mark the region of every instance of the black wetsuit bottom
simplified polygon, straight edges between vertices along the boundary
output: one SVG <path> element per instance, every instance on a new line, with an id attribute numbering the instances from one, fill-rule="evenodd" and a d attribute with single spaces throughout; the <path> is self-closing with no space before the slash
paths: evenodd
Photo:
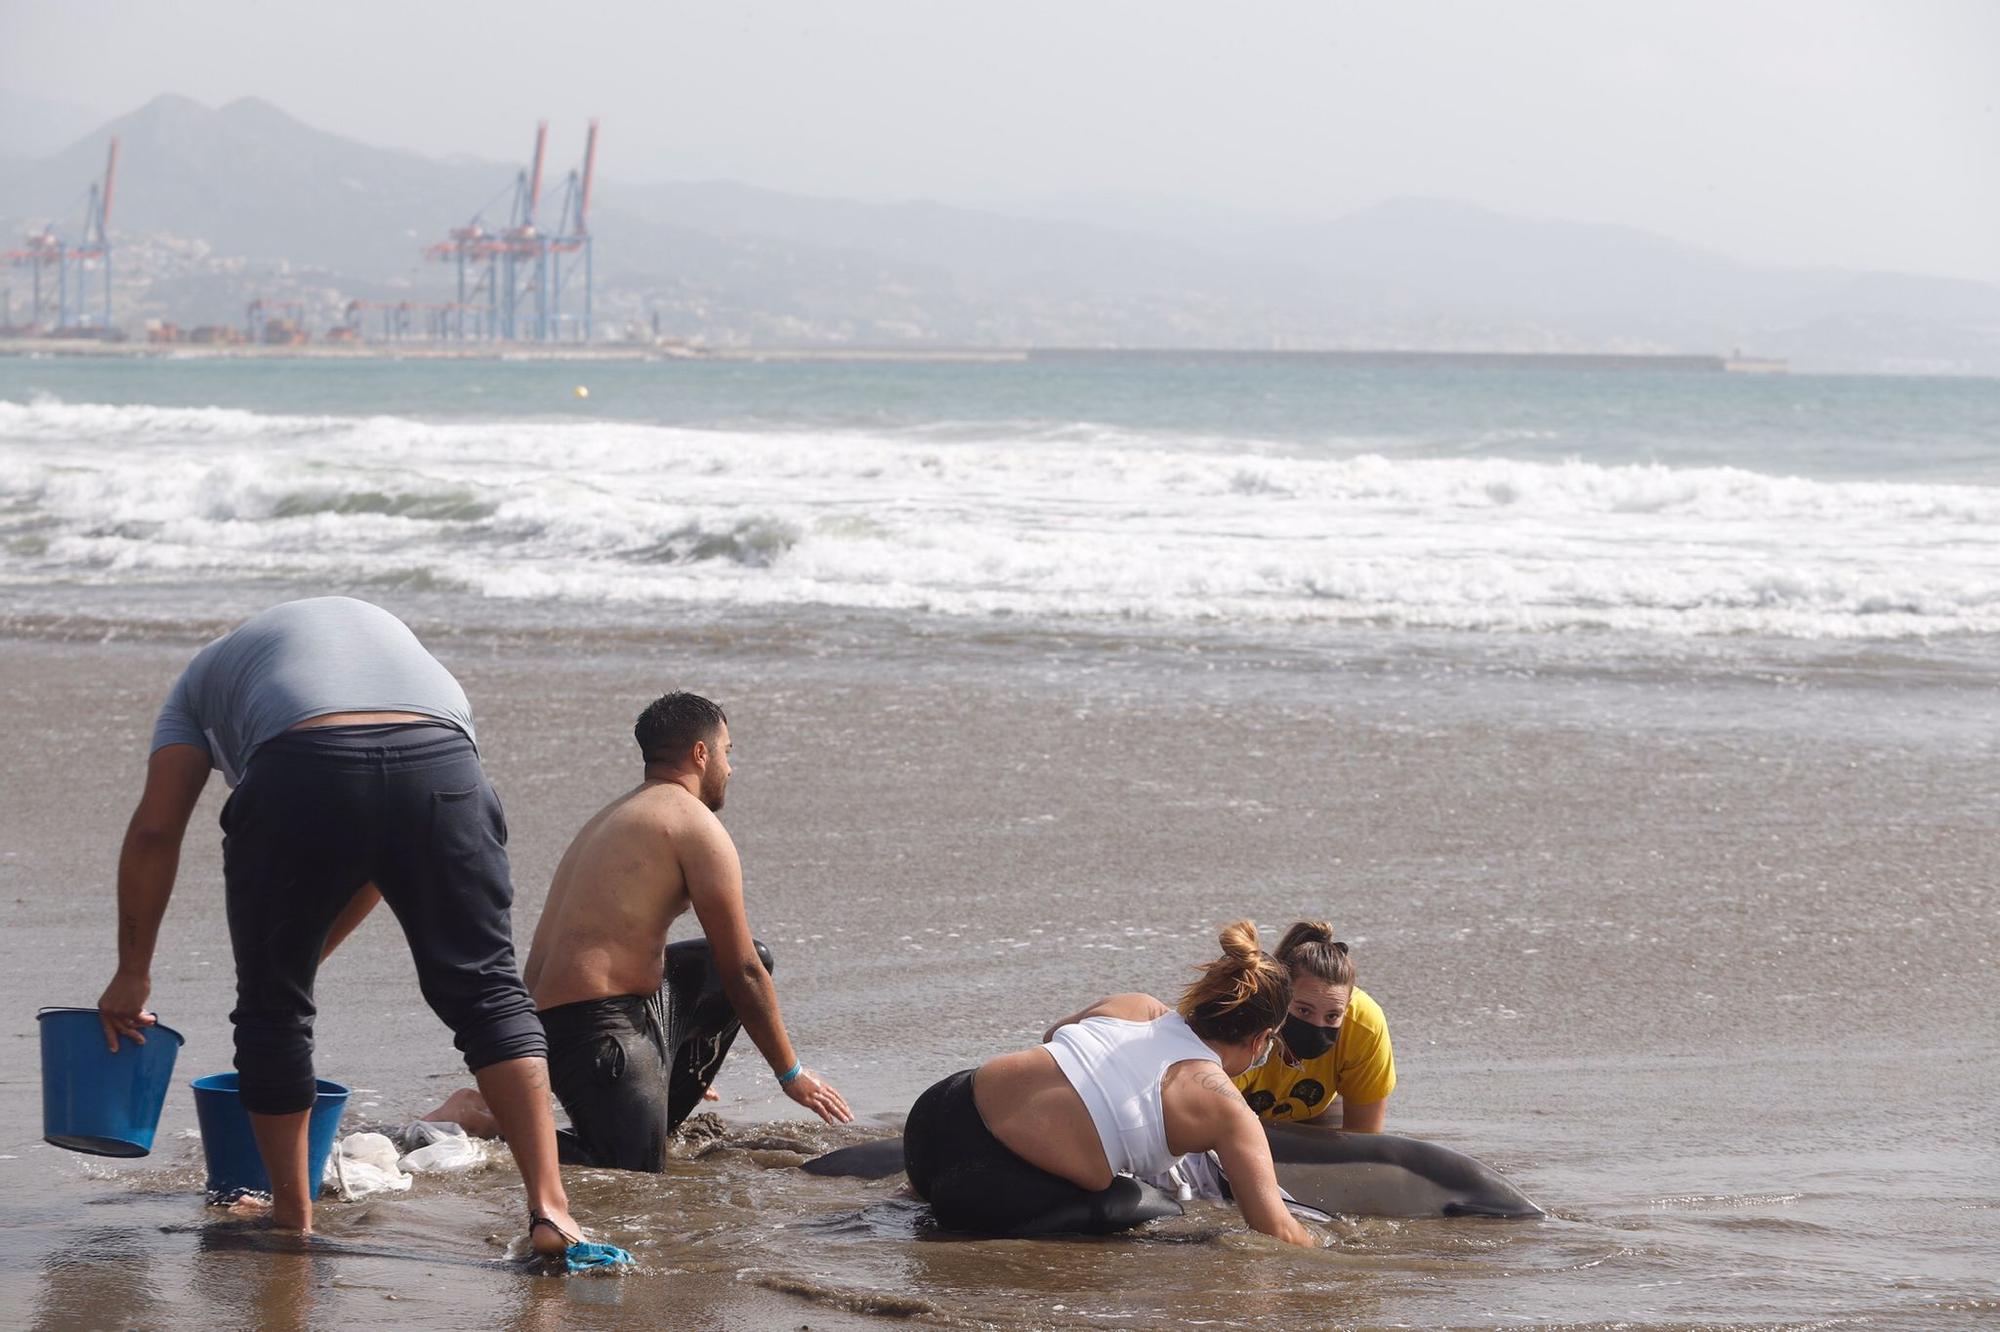
<path id="1" fill-rule="evenodd" d="M 696 938 L 667 947 L 664 982 L 657 994 L 615 996 L 557 1006 L 539 1013 L 548 1038 L 551 1084 L 572 1123 L 557 1135 L 561 1162 L 653 1173 L 663 1171 L 672 1134 L 700 1102 L 720 1068 L 741 1025 L 714 969 L 707 940 Z M 773 956 L 760 941 L 754 946 L 767 972 L 774 970 Z"/>
<path id="2" fill-rule="evenodd" d="M 1122 1175 L 1104 1190 L 1090 1191 L 1024 1160 L 995 1137 L 979 1113 L 973 1094 L 973 1069 L 954 1073 L 923 1092 L 909 1112 L 903 1139 L 905 1169 L 912 1189 L 930 1205 L 936 1221 L 945 1229 L 979 1234 L 1015 1236 L 1060 1233 L 1114 1233 L 1159 1217 L 1180 1214 L 1179 1205 L 1161 1191 Z"/>

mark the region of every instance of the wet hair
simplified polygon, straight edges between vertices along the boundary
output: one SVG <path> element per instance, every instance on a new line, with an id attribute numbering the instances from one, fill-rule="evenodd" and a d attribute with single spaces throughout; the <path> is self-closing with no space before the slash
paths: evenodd
<path id="1" fill-rule="evenodd" d="M 1185 990 L 1176 1009 L 1198 1037 L 1232 1044 L 1281 1025 L 1289 1008 L 1291 985 L 1289 973 L 1269 954 L 1260 949 L 1255 925 L 1246 919 L 1224 927 L 1219 937 L 1224 956 L 1199 968 L 1202 976 Z"/>
<path id="2" fill-rule="evenodd" d="M 678 763 L 685 759 L 697 741 L 713 741 L 727 719 L 722 709 L 710 700 L 692 693 L 677 691 L 662 695 L 647 706 L 635 722 L 634 735 L 646 763 Z"/>
<path id="3" fill-rule="evenodd" d="M 1331 925 L 1326 921 L 1305 920 L 1294 923 L 1286 932 L 1275 951 L 1275 958 L 1295 976 L 1311 977 L 1333 986 L 1351 986 L 1355 983 L 1356 971 L 1347 944 L 1335 940 Z"/>

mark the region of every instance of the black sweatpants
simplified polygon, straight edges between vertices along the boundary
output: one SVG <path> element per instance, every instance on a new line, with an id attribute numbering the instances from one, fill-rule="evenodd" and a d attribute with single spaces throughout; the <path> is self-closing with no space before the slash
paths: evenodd
<path id="1" fill-rule="evenodd" d="M 571 1121 L 571 1129 L 558 1135 L 563 1162 L 652 1173 L 664 1170 L 668 1142 L 714 1081 L 740 1027 L 704 938 L 673 943 L 665 951 L 665 979 L 655 996 L 622 995 L 556 1006 L 540 1013 L 549 1040 L 551 1084 Z M 767 973 L 774 971 L 774 958 L 761 941 L 753 945 Z"/>
<path id="2" fill-rule="evenodd" d="M 519 976 L 511 930 L 512 892 L 503 812 L 469 740 L 454 727 L 413 723 L 296 730 L 262 744 L 222 812 L 227 913 L 237 972 L 236 1057 L 242 1103 L 251 1112 L 280 1115 L 310 1108 L 316 1098 L 313 1065 L 314 980 L 331 925 L 363 885 L 373 881 L 404 930 L 426 1001 L 451 1029 L 470 1070 L 548 1051 L 541 1025 Z"/>

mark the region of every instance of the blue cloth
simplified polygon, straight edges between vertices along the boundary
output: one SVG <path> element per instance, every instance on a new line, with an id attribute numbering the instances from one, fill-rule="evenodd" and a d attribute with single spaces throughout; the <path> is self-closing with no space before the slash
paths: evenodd
<path id="1" fill-rule="evenodd" d="M 618 1267 L 635 1265 L 635 1260 L 629 1252 L 614 1245 L 581 1242 L 569 1246 L 564 1255 L 566 1271 L 571 1274 L 614 1269 Z"/>

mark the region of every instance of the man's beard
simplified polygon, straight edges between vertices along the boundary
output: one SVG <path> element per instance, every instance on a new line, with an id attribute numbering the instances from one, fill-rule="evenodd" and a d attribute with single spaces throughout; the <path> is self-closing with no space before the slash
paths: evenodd
<path id="1" fill-rule="evenodd" d="M 699 798 L 712 811 L 719 812 L 723 806 L 726 784 L 726 779 L 712 779 L 710 772 L 704 772 L 700 783 Z"/>

